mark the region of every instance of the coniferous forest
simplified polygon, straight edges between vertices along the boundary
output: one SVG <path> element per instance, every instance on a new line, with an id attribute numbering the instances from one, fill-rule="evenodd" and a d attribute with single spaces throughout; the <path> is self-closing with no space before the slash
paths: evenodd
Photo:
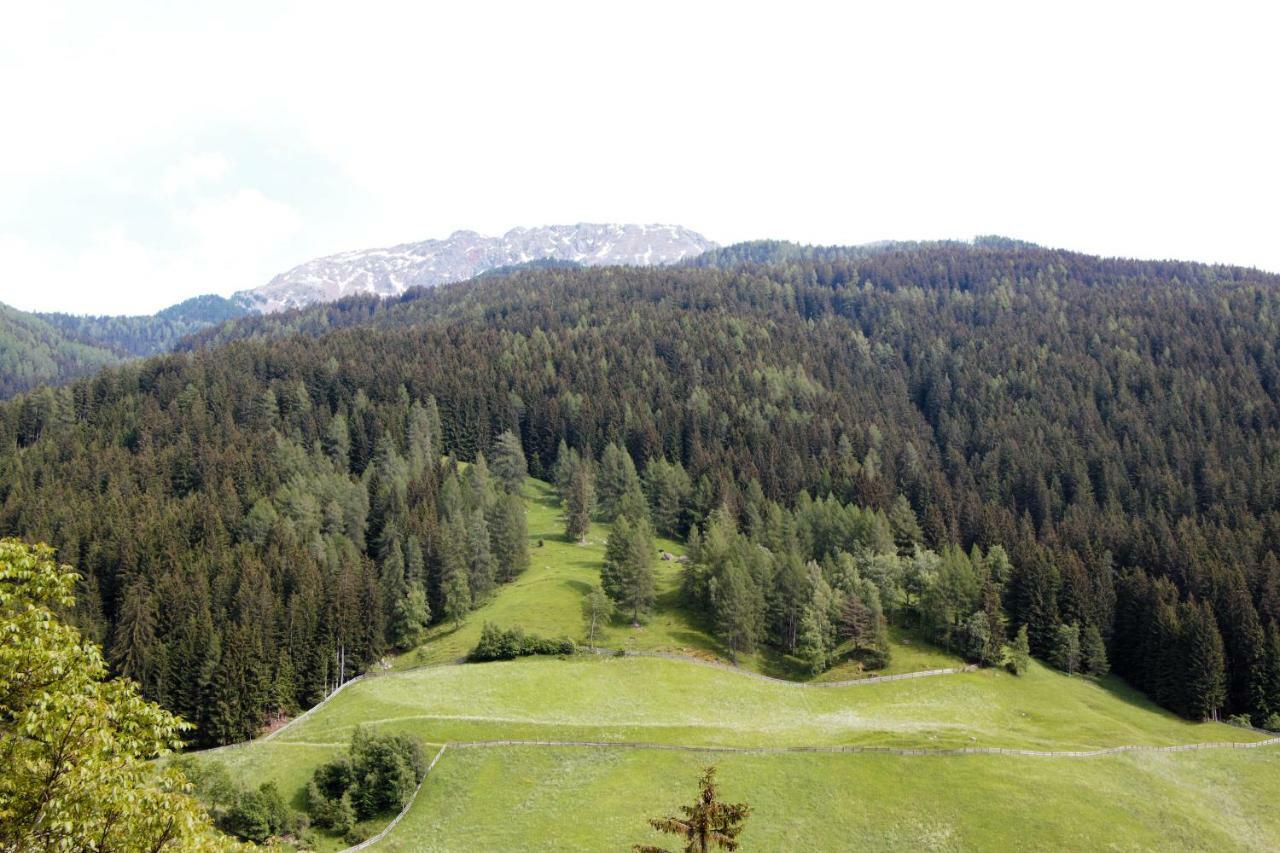
<path id="1" fill-rule="evenodd" d="M 382 301 L 361 298 L 278 315 L 246 317 L 196 334 L 177 353 L 124 364 L 63 387 L 39 389 L 0 405 L 0 533 L 50 543 L 84 574 L 72 620 L 104 646 L 114 671 L 137 679 L 146 695 L 196 723 L 204 744 L 247 739 L 276 715 L 294 713 L 392 650 L 412 647 L 428 625 L 459 618 L 528 563 L 519 471 L 550 480 L 569 477 L 569 457 L 594 484 L 595 513 L 690 541 L 684 594 L 734 652 L 766 642 L 821 667 L 837 639 L 855 639 L 874 653 L 885 617 L 914 624 L 974 660 L 987 662 L 1025 626 L 1031 653 L 1066 668 L 1113 669 L 1165 706 L 1191 718 L 1243 713 L 1259 724 L 1280 709 L 1280 278 L 1238 268 L 1104 259 L 993 240 L 848 252 L 759 243 L 678 268 L 534 268 Z M 609 582 L 638 614 L 644 590 L 626 592 L 625 571 Z M 606 568 L 628 562 L 620 544 Z"/>

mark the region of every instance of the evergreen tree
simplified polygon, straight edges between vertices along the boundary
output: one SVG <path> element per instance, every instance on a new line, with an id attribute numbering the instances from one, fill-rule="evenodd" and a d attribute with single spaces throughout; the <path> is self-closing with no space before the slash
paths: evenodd
<path id="1" fill-rule="evenodd" d="M 725 803 L 720 800 L 715 780 L 716 767 L 706 767 L 699 784 L 699 796 L 694 805 L 681 807 L 682 817 L 669 817 L 650 821 L 651 826 L 660 832 L 677 836 L 684 842 L 687 853 L 709 853 L 714 847 L 732 852 L 739 848 L 738 839 L 751 812 L 750 806 L 745 803 Z M 661 848 L 643 845 L 634 845 L 635 853 L 666 853 Z"/>
<path id="2" fill-rule="evenodd" d="M 729 651 L 731 659 L 736 663 L 739 654 L 750 654 L 754 652 L 763 629 L 763 617 L 764 605 L 763 597 L 744 566 L 735 559 L 724 564 L 723 570 L 714 577 L 711 598 L 716 633 Z"/>
<path id="3" fill-rule="evenodd" d="M 575 467 L 565 499 L 565 515 L 566 535 L 571 541 L 584 542 L 589 531 L 594 504 L 595 492 L 594 477 L 589 463 L 585 462 Z"/>
<path id="4" fill-rule="evenodd" d="M 1197 604 L 1194 600 L 1188 607 L 1188 618 L 1184 623 L 1186 667 L 1187 676 L 1184 696 L 1186 714 L 1193 719 L 1215 719 L 1226 700 L 1225 652 L 1222 639 L 1211 606 L 1206 602 Z"/>
<path id="5" fill-rule="evenodd" d="M 633 521 L 623 515 L 615 522 L 606 543 L 606 552 L 601 574 L 602 586 L 607 595 L 623 609 L 630 612 L 634 623 L 638 624 L 640 617 L 652 604 L 656 589 L 656 580 L 653 567 L 654 549 L 651 531 L 646 520 Z"/>
<path id="6" fill-rule="evenodd" d="M 503 490 L 510 495 L 521 495 L 528 472 L 526 459 L 519 438 L 510 431 L 505 431 L 497 437 L 492 452 L 493 458 L 491 470 Z"/>
<path id="7" fill-rule="evenodd" d="M 683 466 L 678 462 L 669 462 L 661 458 L 650 459 L 645 469 L 643 483 L 650 510 L 650 515 L 657 532 L 663 536 L 678 537 L 683 534 L 685 527 L 685 513 L 692 494 L 691 482 Z"/>
<path id="8" fill-rule="evenodd" d="M 602 453 L 597 481 L 597 510 L 602 521 L 612 522 L 622 510 L 622 500 L 627 494 L 639 491 L 640 483 L 633 460 L 626 450 L 613 443 L 609 443 Z"/>
<path id="9" fill-rule="evenodd" d="M 488 597 L 494 586 L 496 574 L 495 561 L 491 547 L 488 525 L 483 509 L 477 507 L 469 516 L 467 524 L 467 550 L 468 576 L 473 599 L 477 602 Z"/>
<path id="10" fill-rule="evenodd" d="M 1078 624 L 1072 623 L 1057 626 L 1053 643 L 1050 652 L 1049 659 L 1057 668 L 1072 675 L 1079 670 L 1081 658 L 1080 632 Z"/>
<path id="11" fill-rule="evenodd" d="M 430 621 L 430 610 L 425 593 L 420 582 L 415 581 L 406 584 L 403 589 L 403 593 L 394 604 L 389 622 L 389 632 L 392 645 L 399 649 L 410 649 L 416 647 L 423 639 Z"/>
<path id="12" fill-rule="evenodd" d="M 1085 628 L 1081 640 L 1081 655 L 1084 672 L 1098 676 L 1106 675 L 1110 668 L 1104 640 L 1098 627 L 1092 623 L 1088 623 Z"/>
<path id="13" fill-rule="evenodd" d="M 525 507 L 521 498 L 513 494 L 504 494 L 497 498 L 489 513 L 489 530 L 498 581 L 509 582 L 529 567 L 528 537 Z"/>

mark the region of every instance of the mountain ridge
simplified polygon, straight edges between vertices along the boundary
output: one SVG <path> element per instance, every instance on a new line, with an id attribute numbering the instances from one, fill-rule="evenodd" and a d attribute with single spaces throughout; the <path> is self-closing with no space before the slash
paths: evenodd
<path id="1" fill-rule="evenodd" d="M 263 286 L 238 292 L 231 299 L 251 310 L 267 313 L 363 294 L 394 297 L 413 287 L 429 287 L 468 279 L 497 268 L 515 266 L 541 260 L 569 261 L 586 266 L 617 265 L 651 266 L 680 262 L 718 247 L 716 243 L 681 225 L 580 223 L 576 224 L 513 228 L 499 236 L 486 236 L 471 230 L 457 230 L 447 237 L 378 248 L 355 250 L 313 259 L 280 274 Z"/>

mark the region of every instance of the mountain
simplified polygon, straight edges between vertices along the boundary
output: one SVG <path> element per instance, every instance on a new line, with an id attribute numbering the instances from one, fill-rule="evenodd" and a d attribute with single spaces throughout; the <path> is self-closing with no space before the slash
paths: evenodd
<path id="1" fill-rule="evenodd" d="M 232 298 L 248 308 L 267 313 L 360 294 L 395 296 L 412 287 L 429 287 L 468 279 L 495 268 L 516 266 L 539 260 L 569 261 L 586 266 L 617 265 L 649 266 L 675 263 L 717 247 L 715 243 L 682 226 L 663 225 L 577 224 L 513 229 L 499 237 L 487 237 L 472 231 L 458 231 L 443 240 L 430 240 L 384 248 L 348 252 L 312 260 L 275 277 L 262 287 L 237 293 Z"/>

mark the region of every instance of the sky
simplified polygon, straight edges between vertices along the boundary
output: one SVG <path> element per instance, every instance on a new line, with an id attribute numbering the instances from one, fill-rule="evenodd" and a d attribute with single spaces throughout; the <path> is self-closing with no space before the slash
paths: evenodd
<path id="1" fill-rule="evenodd" d="M 1280 77 L 1275 51 L 1280 15 L 1266 3 L 770 3 L 518 3 L 20 2 L 0 2 L 0 301 L 26 310 L 147 314 L 193 295 L 246 290 L 313 256 L 448 235 L 461 228 L 495 235 L 515 226 L 585 222 L 678 223 L 721 243 L 767 237 L 826 244 L 998 234 L 1099 254 L 1228 262 L 1280 271 Z"/>

